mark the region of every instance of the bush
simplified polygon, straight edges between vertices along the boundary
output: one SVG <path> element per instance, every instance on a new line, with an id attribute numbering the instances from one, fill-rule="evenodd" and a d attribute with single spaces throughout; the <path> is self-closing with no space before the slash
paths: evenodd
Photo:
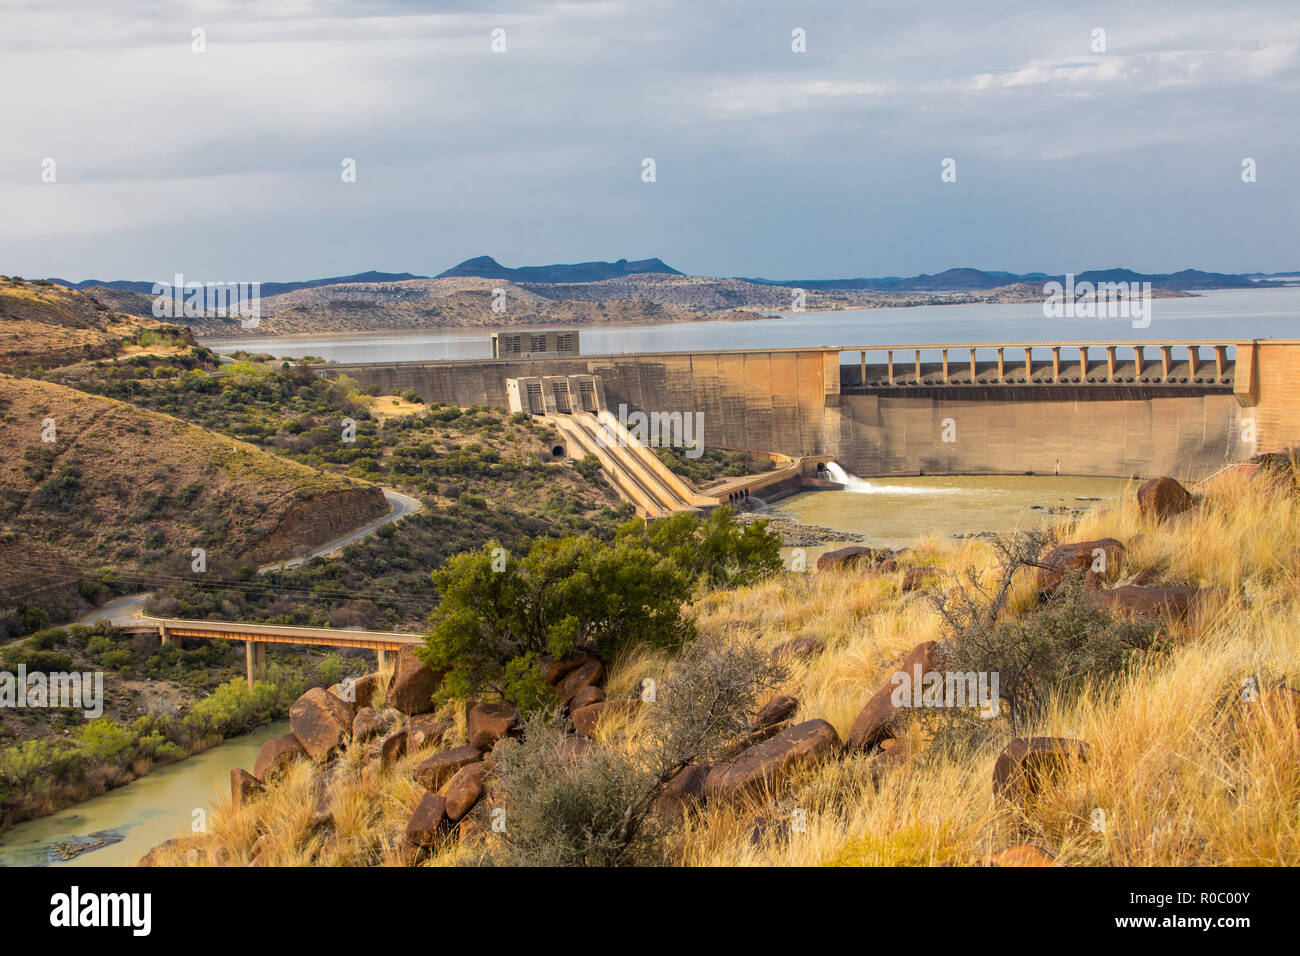
<path id="1" fill-rule="evenodd" d="M 927 589 L 927 597 L 943 617 L 949 639 L 945 654 L 945 667 L 960 673 L 972 671 L 998 674 L 1002 716 L 1017 733 L 1033 729 L 1053 697 L 1069 699 L 1086 685 L 1102 683 L 1124 671 L 1133 655 L 1155 647 L 1157 629 L 1154 624 L 1115 617 L 1097 605 L 1085 589 L 1082 572 L 1070 572 L 1049 598 L 1021 616 L 1003 615 L 1015 574 L 1037 566 L 1038 556 L 1052 540 L 1050 534 L 1034 531 L 994 539 L 998 570 L 993 588 L 981 587 L 972 568 L 948 590 Z M 969 732 L 975 729 L 968 712 L 947 715 Z M 977 737 L 991 732 L 990 721 L 981 721 Z"/>
<path id="2" fill-rule="evenodd" d="M 764 696 L 788 677 L 786 670 L 753 644 L 728 647 L 708 638 L 691 645 L 673 665 L 647 718 L 648 730 L 633 746 L 616 746 L 592 739 L 583 760 L 571 760 L 559 747 L 566 736 L 566 723 L 555 716 L 535 714 L 527 722 L 522 740 L 502 749 L 497 764 L 494 803 L 510 806 L 508 825 L 483 861 L 507 865 L 550 866 L 646 865 L 663 862 L 664 829 L 652 820 L 651 810 L 669 780 L 689 764 L 710 762 L 738 743 L 750 731 L 750 717 Z M 484 824 L 487 810 L 482 806 L 475 811 Z"/>
<path id="3" fill-rule="evenodd" d="M 610 545 L 579 536 L 556 540 L 536 540 L 525 558 L 511 560 L 494 540 L 477 552 L 455 555 L 431 575 L 441 597 L 420 656 L 434 669 L 450 669 L 444 680 L 444 693 L 452 697 L 492 690 L 526 709 L 537 706 L 536 662 L 541 655 L 560 656 L 576 648 L 587 648 L 607 660 L 632 643 L 664 648 L 678 645 L 691 634 L 681 609 L 690 592 L 690 578 L 675 564 L 632 537 Z"/>
<path id="4" fill-rule="evenodd" d="M 759 520 L 743 526 L 736 523 L 734 510 L 726 505 L 713 510 L 706 519 L 685 511 L 650 523 L 635 521 L 627 523 L 617 531 L 616 541 L 641 541 L 645 547 L 657 553 L 666 555 L 689 575 L 709 587 L 734 587 L 753 583 L 778 571 L 782 565 L 780 554 L 781 536 L 767 530 L 767 520 Z"/>

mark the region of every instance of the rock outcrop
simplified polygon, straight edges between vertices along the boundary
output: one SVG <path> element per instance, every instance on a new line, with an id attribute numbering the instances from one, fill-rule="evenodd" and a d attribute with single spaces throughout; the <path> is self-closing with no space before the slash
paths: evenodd
<path id="1" fill-rule="evenodd" d="M 708 799 L 731 797 L 747 791 L 779 786 L 790 773 L 833 757 L 841 748 L 841 741 L 833 727 L 822 719 L 813 719 L 792 727 L 765 741 L 743 751 L 736 757 L 711 769 L 705 780 L 703 790 Z"/>
<path id="2" fill-rule="evenodd" d="M 291 732 L 311 758 L 318 763 L 325 763 L 337 748 L 341 747 L 347 740 L 350 734 L 353 720 L 351 710 L 346 703 L 325 689 L 317 687 L 307 691 L 291 706 L 289 714 Z"/>

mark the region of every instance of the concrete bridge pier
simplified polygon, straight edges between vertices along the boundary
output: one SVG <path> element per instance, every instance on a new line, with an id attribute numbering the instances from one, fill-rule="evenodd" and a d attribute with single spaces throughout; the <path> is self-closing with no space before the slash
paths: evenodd
<path id="1" fill-rule="evenodd" d="M 256 680 L 264 680 L 266 676 L 266 648 L 263 642 L 245 641 L 246 659 L 246 674 L 249 688 L 252 689 Z"/>

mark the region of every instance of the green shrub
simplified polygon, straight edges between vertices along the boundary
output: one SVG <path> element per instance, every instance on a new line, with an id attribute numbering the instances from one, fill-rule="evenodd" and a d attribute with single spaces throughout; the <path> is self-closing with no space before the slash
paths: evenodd
<path id="1" fill-rule="evenodd" d="M 493 689 L 520 705 L 536 704 L 535 666 L 524 666 L 517 659 L 547 655 L 559 656 L 577 647 L 588 648 L 607 660 L 632 643 L 674 647 L 691 634 L 681 609 L 691 590 L 691 580 L 680 567 L 632 537 L 611 545 L 583 537 L 567 537 L 559 540 L 535 540 L 525 558 L 511 561 L 494 541 L 477 551 L 454 556 L 431 576 L 442 598 L 433 616 L 422 657 L 434 669 L 450 669 L 444 680 L 444 691 L 452 697 Z"/>

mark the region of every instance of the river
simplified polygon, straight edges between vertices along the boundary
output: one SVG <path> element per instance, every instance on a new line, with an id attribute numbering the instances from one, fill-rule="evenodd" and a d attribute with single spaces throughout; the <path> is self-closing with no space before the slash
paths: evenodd
<path id="1" fill-rule="evenodd" d="M 170 838 L 190 834 L 194 809 L 202 809 L 210 816 L 215 801 L 229 790 L 229 772 L 236 767 L 251 769 L 261 745 L 267 740 L 288 732 L 288 721 L 278 721 L 229 740 L 198 755 L 158 769 L 125 785 L 42 818 L 20 823 L 0 834 L 0 866 L 132 866 L 151 848 Z M 120 841 L 83 853 L 66 862 L 59 859 L 52 845 L 91 839 L 98 834 L 122 837 Z"/>
<path id="2" fill-rule="evenodd" d="M 1221 340 L 1300 337 L 1300 288 L 1217 290 L 1186 298 L 1154 299 L 1149 326 L 1135 329 L 1129 319 L 1044 318 L 1041 303 L 942 305 L 782 314 L 769 320 L 719 321 L 628 326 L 582 326 L 580 347 L 585 354 L 670 351 L 708 351 L 721 349 L 842 346 L 850 349 L 894 344 L 913 345 L 976 342 L 1049 342 L 1173 340 Z M 226 354 L 240 349 L 290 358 L 311 355 L 338 362 L 378 362 L 489 358 L 491 328 L 205 339 L 203 344 Z"/>

